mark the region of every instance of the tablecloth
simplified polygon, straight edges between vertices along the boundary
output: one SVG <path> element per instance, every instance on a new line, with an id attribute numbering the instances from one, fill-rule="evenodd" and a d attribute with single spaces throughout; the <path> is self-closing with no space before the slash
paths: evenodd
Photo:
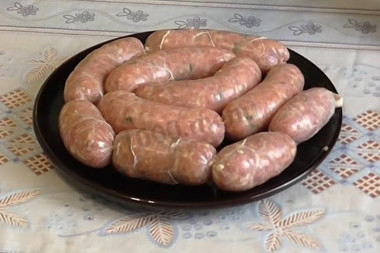
<path id="1" fill-rule="evenodd" d="M 15 253 L 80 252 L 196 252 L 354 252 L 380 253 L 380 14 L 380 3 L 376 1 L 356 1 L 246 0 L 232 1 L 224 0 L 162 1 L 154 0 L 132 1 L 102 0 L 29 1 L 1 0 L 0 5 L 0 252 Z M 168 28 L 185 28 L 190 27 L 230 30 L 277 39 L 317 64 L 329 77 L 344 99 L 344 119 L 339 139 L 331 153 L 307 178 L 286 190 L 263 200 L 239 206 L 217 209 L 177 210 L 152 212 L 128 209 L 98 196 L 77 191 L 60 178 L 37 142 L 32 126 L 32 110 L 35 97 L 46 77 L 65 60 L 83 49 L 109 39 L 133 33 Z"/>

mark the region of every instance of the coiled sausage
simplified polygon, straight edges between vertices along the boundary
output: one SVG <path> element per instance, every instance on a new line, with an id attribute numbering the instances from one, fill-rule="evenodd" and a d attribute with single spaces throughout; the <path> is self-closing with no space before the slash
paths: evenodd
<path id="1" fill-rule="evenodd" d="M 238 56 L 223 65 L 223 67 L 213 76 L 207 78 L 194 80 L 172 81 L 168 83 L 154 83 L 141 86 L 135 92 L 138 96 L 149 100 L 172 105 L 191 107 L 207 108 L 220 113 L 229 102 L 245 93 L 258 84 L 261 80 L 261 72 L 256 63 L 250 58 L 242 56 Z"/>
<path id="2" fill-rule="evenodd" d="M 102 168 L 106 166 L 110 163 L 113 143 L 114 139 L 114 132 L 111 126 L 106 122 L 97 108 L 97 107 L 87 100 L 74 100 L 65 104 L 62 109 L 59 116 L 59 128 L 61 137 L 66 148 L 72 156 L 84 164 L 96 168 Z"/>
<path id="3" fill-rule="evenodd" d="M 211 178 L 210 162 L 214 158 L 216 151 L 214 147 L 206 143 L 193 140 L 179 138 L 173 138 L 150 131 L 146 130 L 128 130 L 120 132 L 116 137 L 114 144 L 114 150 L 112 158 L 114 166 L 120 172 L 130 177 L 150 180 L 167 184 L 174 184 L 197 185 L 205 183 Z"/>
<path id="4" fill-rule="evenodd" d="M 170 80 L 174 80 L 195 79 L 207 77 L 213 75 L 226 62 L 236 56 L 231 51 L 221 49 L 206 47 L 186 47 L 168 50 L 153 52 L 121 65 L 111 72 L 106 81 L 105 88 L 106 92 L 118 90 L 134 91 L 141 84 L 152 82 L 166 82 Z"/>
<path id="5" fill-rule="evenodd" d="M 243 191 L 248 190 L 267 181 L 271 178 L 279 174 L 291 164 L 295 157 L 297 149 L 295 143 L 290 137 L 285 134 L 276 132 L 264 132 L 250 136 L 243 140 L 230 145 L 223 148 L 216 156 L 212 166 L 212 177 L 218 188 L 228 191 Z"/>
<path id="6" fill-rule="evenodd" d="M 227 49 L 233 52 L 237 55 L 243 55 L 252 58 L 258 65 L 264 74 L 274 66 L 280 63 L 286 62 L 290 56 L 289 52 L 285 46 L 280 42 L 262 37 L 250 36 L 242 34 L 224 31 L 210 30 L 186 29 L 181 30 L 162 30 L 152 33 L 147 39 L 145 43 L 146 52 L 151 52 L 164 49 L 175 48 L 187 46 L 207 46 Z"/>
<path id="7" fill-rule="evenodd" d="M 97 104 L 102 97 L 104 92 L 104 83 L 109 73 L 120 64 L 144 53 L 144 47 L 140 40 L 132 37 L 127 37 L 110 42 L 95 50 L 83 59 L 70 74 L 65 84 L 64 93 L 64 98 L 66 102 L 73 100 L 87 100 L 95 104 Z"/>
<path id="8" fill-rule="evenodd" d="M 269 131 L 273 131 L 285 133 L 294 139 L 296 143 L 304 142 L 312 137 L 327 123 L 334 113 L 336 107 L 342 107 L 342 98 L 330 91 L 324 88 L 316 87 L 304 91 L 292 98 L 282 106 L 274 116 L 269 125 Z"/>
<path id="9" fill-rule="evenodd" d="M 236 99 L 226 106 L 222 114 L 226 129 L 226 135 L 233 140 L 239 140 L 258 132 L 265 130 L 269 124 L 271 119 L 277 110 L 289 99 L 301 91 L 302 91 L 304 84 L 304 78 L 300 70 L 295 65 L 289 64 L 278 64 L 269 71 L 263 82 L 242 96 Z"/>
<path id="10" fill-rule="evenodd" d="M 221 118 L 216 112 L 207 109 L 179 107 L 162 104 L 137 97 L 134 93 L 120 90 L 108 93 L 103 97 L 98 106 L 102 114 L 108 123 L 112 126 L 116 133 L 123 130 L 134 129 L 142 129 L 151 130 L 168 136 L 192 139 L 209 143 L 216 147 L 221 143 L 224 137 L 224 124 Z"/>

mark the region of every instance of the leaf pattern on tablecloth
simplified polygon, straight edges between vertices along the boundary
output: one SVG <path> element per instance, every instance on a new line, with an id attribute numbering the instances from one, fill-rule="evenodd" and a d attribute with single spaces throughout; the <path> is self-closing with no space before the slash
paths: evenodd
<path id="1" fill-rule="evenodd" d="M 162 216 L 156 216 L 152 221 L 149 229 L 150 233 L 155 241 L 162 245 L 166 246 L 170 245 L 173 241 L 174 237 L 174 229 L 170 221 L 164 217 Z"/>
<path id="2" fill-rule="evenodd" d="M 175 211 L 162 211 L 158 213 L 160 214 L 159 215 L 163 217 L 179 220 L 182 220 L 188 218 L 188 215 L 186 213 Z"/>
<path id="3" fill-rule="evenodd" d="M 320 209 L 315 209 L 317 210 L 304 211 L 295 213 L 286 217 L 279 222 L 279 226 L 288 228 L 289 227 L 306 225 L 312 223 L 317 220 L 321 218 L 325 213 L 324 210 Z"/>
<path id="4" fill-rule="evenodd" d="M 275 227 L 281 220 L 282 213 L 280 208 L 274 202 L 267 199 L 263 200 L 265 201 L 260 202 L 258 209 L 260 215 L 262 219 L 268 222 L 273 227 Z"/>
<path id="5" fill-rule="evenodd" d="M 293 243 L 302 246 L 316 249 L 320 249 L 320 243 L 311 237 L 294 231 L 291 229 L 296 226 L 306 225 L 314 222 L 321 218 L 325 213 L 325 209 L 318 209 L 303 211 L 299 211 L 284 218 L 282 218 L 282 212 L 280 207 L 276 203 L 269 199 L 263 199 L 258 205 L 258 211 L 260 216 L 267 224 L 255 223 L 250 223 L 246 225 L 246 228 L 257 231 L 270 231 L 270 233 L 265 240 L 265 246 L 266 250 L 272 252 L 278 250 L 281 245 L 281 238 L 284 237 Z"/>
<path id="6" fill-rule="evenodd" d="M 105 226 L 102 230 L 100 234 L 102 235 L 119 234 L 135 231 L 149 224 L 148 230 L 153 239 L 158 245 L 167 247 L 173 244 L 175 236 L 175 231 L 173 226 L 172 219 L 177 220 L 182 220 L 188 218 L 187 214 L 181 212 L 175 211 L 163 211 L 156 213 L 148 213 L 134 214 L 127 216 L 121 218 L 116 220 Z"/>
<path id="7" fill-rule="evenodd" d="M 105 233 L 108 234 L 116 234 L 129 232 L 140 228 L 146 225 L 152 221 L 153 216 L 149 214 L 139 214 L 137 215 L 129 216 L 119 219 L 112 223 L 105 229 Z"/>
<path id="8" fill-rule="evenodd" d="M 313 238 L 304 234 L 301 234 L 293 231 L 289 229 L 285 229 L 283 232 L 283 235 L 290 241 L 295 244 L 300 245 L 302 246 L 316 249 L 320 249 L 320 246 L 318 242 Z"/>
<path id="9" fill-rule="evenodd" d="M 21 227 L 27 227 L 29 223 L 27 219 L 24 217 L 18 214 L 5 209 L 7 207 L 18 205 L 29 201 L 35 198 L 40 195 L 40 191 L 36 190 L 32 191 L 26 192 L 20 192 L 7 195 L 4 197 L 0 199 L 0 222 L 2 222 L 12 226 Z"/>
<path id="10" fill-rule="evenodd" d="M 275 251 L 280 248 L 281 244 L 281 235 L 277 231 L 272 233 L 271 233 L 266 237 L 265 242 L 265 246 L 267 250 L 271 252 Z"/>
<path id="11" fill-rule="evenodd" d="M 247 224 L 246 227 L 252 230 L 260 231 L 264 231 L 271 230 L 273 227 L 271 225 L 267 225 L 255 223 L 251 223 L 253 224 Z"/>
<path id="12" fill-rule="evenodd" d="M 11 225 L 17 227 L 26 227 L 28 226 L 28 222 L 25 217 L 13 212 L 11 212 L 5 209 L 0 209 L 0 221 L 9 225 Z"/>
<path id="13" fill-rule="evenodd" d="M 22 204 L 37 197 L 40 193 L 39 191 L 32 191 L 28 192 L 20 192 L 8 195 L 1 199 L 0 200 L 0 208 Z"/>
<path id="14" fill-rule="evenodd" d="M 32 59 L 27 61 L 27 64 L 28 63 L 35 66 L 26 76 L 27 81 L 29 84 L 33 84 L 42 81 L 45 77 L 46 79 L 47 75 L 57 68 L 63 61 L 67 59 L 67 57 L 58 57 L 58 53 L 57 53 L 56 49 L 55 49 L 51 47 L 47 47 L 43 52 L 43 59 Z"/>

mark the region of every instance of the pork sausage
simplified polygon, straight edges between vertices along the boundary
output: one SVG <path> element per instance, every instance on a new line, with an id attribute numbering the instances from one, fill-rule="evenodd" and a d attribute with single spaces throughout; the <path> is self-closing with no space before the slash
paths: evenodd
<path id="1" fill-rule="evenodd" d="M 134 93 L 121 90 L 107 93 L 99 103 L 99 108 L 106 121 L 112 126 L 116 133 L 123 130 L 134 129 L 144 129 L 154 131 L 169 136 L 193 139 L 209 143 L 216 147 L 221 143 L 224 137 L 224 125 L 220 116 L 215 112 L 211 110 L 198 108 L 188 108 L 176 106 L 172 106 L 150 101 L 142 98 L 137 97 Z"/>
<path id="2" fill-rule="evenodd" d="M 293 138 L 296 143 L 304 142 L 312 137 L 327 123 L 334 113 L 336 107 L 342 107 L 342 99 L 336 94 L 324 88 L 316 87 L 304 91 L 292 98 L 281 107 L 276 113 L 270 123 L 269 127 L 269 131 L 283 132 Z"/>
<path id="3" fill-rule="evenodd" d="M 86 100 L 74 100 L 65 104 L 62 109 L 59 116 L 59 128 L 61 137 L 66 148 L 72 156 L 84 164 L 96 168 L 102 168 L 106 166 L 110 163 L 114 138 L 114 132 L 112 128 L 104 119 L 96 106 Z"/>
<path id="4" fill-rule="evenodd" d="M 225 62 L 236 56 L 228 50 L 206 47 L 185 47 L 168 50 L 159 51 L 142 56 L 130 62 L 124 63 L 111 72 L 106 81 L 105 88 L 106 92 L 118 90 L 134 91 L 141 84 L 152 82 L 166 82 L 171 80 L 197 79 L 213 75 Z"/>
<path id="5" fill-rule="evenodd" d="M 154 132 L 146 130 L 125 130 L 116 135 L 112 159 L 114 167 L 123 174 L 130 177 L 150 180 L 166 184 L 174 184 L 197 185 L 208 182 L 211 177 L 210 162 L 214 158 L 216 151 L 214 147 L 207 143 L 186 139 L 178 138 L 174 138 Z"/>
<path id="6" fill-rule="evenodd" d="M 109 73 L 120 64 L 144 53 L 144 47 L 140 40 L 132 37 L 127 37 L 110 42 L 95 50 L 84 58 L 76 67 L 72 73 L 69 76 L 65 84 L 64 93 L 64 98 L 66 102 L 73 100 L 87 100 L 95 104 L 97 104 L 103 95 L 104 91 L 104 83 Z"/>
<path id="7" fill-rule="evenodd" d="M 192 80 L 172 81 L 168 83 L 156 83 L 146 84 L 138 88 L 135 92 L 138 96 L 154 101 L 171 105 L 190 107 L 207 108 L 215 111 L 221 113 L 225 106 L 234 99 L 242 95 L 255 86 L 261 81 L 261 72 L 256 63 L 250 58 L 243 56 L 238 56 L 223 65 L 223 67 L 213 76 L 207 78 Z"/>
<path id="8" fill-rule="evenodd" d="M 212 30 L 184 29 L 182 30 L 162 30 L 152 33 L 147 39 L 145 43 L 145 48 L 147 52 L 151 52 L 164 49 L 174 48 L 188 46 L 207 46 L 227 49 L 233 52 L 237 55 L 243 55 L 252 58 L 258 65 L 263 73 L 265 73 L 274 66 L 279 63 L 286 62 L 290 56 L 288 49 L 280 42 L 262 37 L 250 36 L 242 34 L 224 31 Z"/>
<path id="9" fill-rule="evenodd" d="M 297 150 L 295 142 L 290 137 L 285 134 L 276 132 L 263 132 L 248 137 L 243 140 L 230 145 L 223 148 L 216 156 L 212 166 L 212 177 L 217 187 L 223 190 L 230 191 L 243 191 L 248 190 L 267 181 L 271 178 L 279 174 L 293 162 Z"/>
<path id="10" fill-rule="evenodd" d="M 222 115 L 226 130 L 226 135 L 233 140 L 239 140 L 258 132 L 265 130 L 269 124 L 271 119 L 277 110 L 289 99 L 301 91 L 302 91 L 304 84 L 304 77 L 300 70 L 295 65 L 283 63 L 285 64 L 278 64 L 270 70 L 264 80 L 257 86 L 242 96 L 229 103 L 223 111 Z"/>

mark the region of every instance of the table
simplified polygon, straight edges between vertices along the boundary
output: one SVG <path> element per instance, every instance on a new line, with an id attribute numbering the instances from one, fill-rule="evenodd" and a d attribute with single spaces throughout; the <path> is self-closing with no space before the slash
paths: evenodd
<path id="1" fill-rule="evenodd" d="M 49 252 L 221 252 L 355 252 L 380 253 L 380 61 L 380 4 L 376 1 L 310 1 L 290 0 L 230 1 L 226 0 L 160 1 L 156 0 L 128 1 L 105 0 L 87 1 L 80 0 L 44 1 L 2 0 L 0 6 L 0 252 L 36 253 Z M 260 35 L 280 40 L 318 65 L 329 77 L 345 100 L 343 124 L 338 142 L 324 162 L 305 179 L 287 190 L 258 202 L 230 208 L 149 212 L 123 208 L 95 195 L 84 194 L 75 190 L 58 176 L 37 142 L 32 129 L 32 110 L 34 99 L 44 80 L 62 62 L 81 50 L 105 40 L 132 33 L 165 28 L 183 28 L 188 27 L 222 29 Z"/>

